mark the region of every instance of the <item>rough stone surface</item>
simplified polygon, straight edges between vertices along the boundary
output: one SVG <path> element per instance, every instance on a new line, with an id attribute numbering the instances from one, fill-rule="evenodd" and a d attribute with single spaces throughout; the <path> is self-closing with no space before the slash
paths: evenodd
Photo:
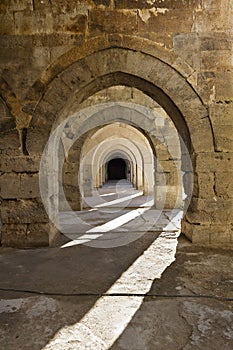
<path id="1" fill-rule="evenodd" d="M 20 348 L 39 350 L 45 348 L 50 350 L 65 349 L 99 349 L 103 350 L 108 348 L 102 339 L 96 335 L 94 329 L 99 326 L 96 322 L 88 327 L 80 322 L 103 298 L 100 294 L 106 292 L 148 247 L 152 243 L 149 235 L 136 243 L 121 248 L 103 250 L 82 246 L 65 249 L 56 248 L 19 251 L 7 248 L 1 248 L 1 288 L 21 290 L 22 292 L 0 290 L 0 317 L 1 330 L 0 347 L 6 350 L 16 350 Z M 131 320 L 122 326 L 122 315 L 116 324 L 117 339 L 110 348 L 114 350 L 142 350 L 182 349 L 218 349 L 231 350 L 233 341 L 232 321 L 233 317 L 232 299 L 233 295 L 232 276 L 232 251 L 203 248 L 199 248 L 180 238 L 175 261 L 166 269 L 161 278 L 154 279 L 149 293 L 156 295 L 140 297 L 142 304 Z M 107 296 L 107 305 L 116 304 L 112 318 L 125 311 L 127 315 L 132 309 L 132 296 L 125 297 L 124 311 L 120 307 L 123 296 Z M 46 291 L 52 293 L 64 294 L 87 293 L 87 296 L 39 295 L 24 293 L 23 290 Z M 105 324 L 102 333 L 111 332 L 109 325 L 111 317 L 102 314 Z M 142 272 L 149 277 L 150 269 L 145 266 L 132 277 L 135 281 Z M 161 248 L 159 256 L 161 260 L 164 253 Z M 139 286 L 142 281 L 138 280 L 134 284 Z M 13 274 L 14 280 L 8 280 Z M 88 295 L 95 292 L 99 295 Z"/>
<path id="2" fill-rule="evenodd" d="M 5 246 L 24 248 L 36 246 L 40 247 L 41 246 L 49 246 L 49 235 L 51 226 L 48 222 L 47 224 L 4 224 L 2 228 L 2 244 Z"/>

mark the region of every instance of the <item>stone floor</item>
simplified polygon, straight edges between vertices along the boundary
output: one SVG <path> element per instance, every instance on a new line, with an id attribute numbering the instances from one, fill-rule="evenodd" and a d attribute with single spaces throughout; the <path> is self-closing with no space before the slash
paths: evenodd
<path id="1" fill-rule="evenodd" d="M 86 210 L 84 221 L 91 225 L 96 236 L 91 236 L 79 241 L 81 229 L 77 230 L 78 237 L 74 236 L 72 240 L 66 236 L 61 236 L 53 247 L 48 248 L 21 250 L 6 248 L 0 248 L 0 349 L 9 350 L 72 350 L 164 350 L 215 349 L 232 350 L 233 343 L 233 251 L 199 248 L 194 246 L 179 234 L 180 211 L 163 212 L 157 215 L 155 230 L 151 230 L 151 216 L 144 217 L 144 229 L 137 223 L 133 225 L 133 221 L 139 219 L 140 215 L 116 227 L 109 226 L 109 230 L 114 232 L 118 239 L 120 234 L 124 239 L 118 246 L 114 237 L 105 235 L 110 233 L 99 228 L 116 219 L 116 212 L 100 212 L 103 218 L 94 225 L 94 217 L 89 217 Z M 121 208 L 117 215 L 121 216 L 135 210 L 134 206 Z M 133 226 L 140 234 L 127 242 L 127 235 L 132 232 Z M 155 214 L 148 205 L 140 208 L 148 210 L 139 214 L 149 213 Z M 71 226 L 74 235 L 74 221 L 64 220 L 66 224 Z M 107 247 L 102 246 L 106 236 L 108 243 Z M 63 218 L 67 219 L 70 213 L 65 213 Z M 85 230 L 82 235 L 88 235 Z"/>
<path id="2" fill-rule="evenodd" d="M 110 181 L 97 191 L 94 192 L 92 197 L 84 197 L 85 210 L 78 212 L 69 211 L 60 213 L 59 218 L 59 225 L 60 230 L 68 240 L 67 246 L 80 244 L 84 244 L 95 247 L 104 248 L 115 247 L 127 244 L 141 237 L 144 233 L 149 231 L 158 232 L 165 231 L 176 232 L 180 225 L 180 219 L 182 214 L 182 210 L 158 210 L 153 207 L 154 201 L 152 196 L 147 196 L 143 195 L 142 191 L 137 190 L 126 180 Z"/>

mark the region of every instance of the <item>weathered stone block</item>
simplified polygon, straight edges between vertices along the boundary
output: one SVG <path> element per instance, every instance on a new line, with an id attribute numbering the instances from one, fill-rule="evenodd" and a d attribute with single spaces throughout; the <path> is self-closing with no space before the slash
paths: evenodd
<path id="1" fill-rule="evenodd" d="M 16 0 L 10 1 L 10 2 L 6 0 L 2 0 L 0 6 L 1 11 L 5 12 L 6 11 L 12 12 L 21 11 L 29 9 L 32 9 L 32 4 L 31 0 L 19 0 L 21 1 Z"/>
<path id="2" fill-rule="evenodd" d="M 24 174 L 8 173 L 4 173 L 0 178 L 0 185 L 1 183 L 0 193 L 1 197 L 5 199 L 30 198 L 39 198 L 40 196 L 39 185 L 39 175 L 38 173 L 34 174 Z"/>
<path id="3" fill-rule="evenodd" d="M 68 203 L 71 209 L 71 210 L 75 211 L 79 211 L 83 209 L 82 207 L 82 203 L 79 197 L 77 200 L 69 200 Z M 59 205 L 60 210 L 63 210 L 62 201 L 61 203 L 61 208 Z M 66 211 L 67 211 L 67 207 L 64 206 L 65 210 Z"/>
<path id="4" fill-rule="evenodd" d="M 28 35 L 28 36 L 7 35 L 1 35 L 0 40 L 0 47 L 3 48 L 14 48 L 18 46 L 21 47 L 31 47 L 33 43 L 33 41 L 32 36 Z"/>
<path id="5" fill-rule="evenodd" d="M 33 223 L 28 225 L 27 230 L 26 243 L 25 241 L 26 246 L 48 246 L 50 242 L 53 238 L 56 230 L 53 225 L 54 224 L 48 223 L 37 224 Z"/>
<path id="6" fill-rule="evenodd" d="M 78 178 L 78 172 L 73 172 L 75 173 L 64 173 L 63 176 L 63 183 L 67 185 L 76 186 L 78 186 L 79 179 Z"/>
<path id="7" fill-rule="evenodd" d="M 216 225 L 213 227 L 212 225 L 212 228 L 210 236 L 210 242 L 214 247 L 214 245 L 219 246 L 217 245 L 228 246 L 233 246 L 233 238 L 232 231 L 230 226 L 226 226 L 223 224 L 221 225 Z"/>
<path id="8" fill-rule="evenodd" d="M 232 236 L 232 232 L 231 225 L 227 224 L 215 225 L 217 224 L 211 225 L 198 225 L 192 224 L 188 222 L 184 219 L 182 222 L 182 227 L 181 231 L 196 245 L 202 245 L 206 246 L 210 245 L 214 247 L 215 246 L 219 246 L 232 247 L 233 243 Z"/>
<path id="9" fill-rule="evenodd" d="M 211 199 L 215 196 L 214 187 L 215 184 L 214 179 L 215 181 L 214 173 L 208 172 L 207 173 L 203 173 L 195 174 L 194 176 L 194 180 L 193 195 L 200 198 Z"/>
<path id="10" fill-rule="evenodd" d="M 207 51 L 226 50 L 231 50 L 232 48 L 232 43 L 230 35 L 228 38 L 224 33 L 213 32 L 215 33 L 202 34 L 199 36 L 200 40 L 200 50 L 203 51 Z M 204 3 L 203 6 L 205 6 Z"/>
<path id="11" fill-rule="evenodd" d="M 1 24 L 0 29 L 0 33 L 1 35 L 8 34 L 14 34 L 14 27 L 13 12 L 12 14 L 8 13 L 1 13 L 0 16 L 0 22 Z"/>
<path id="12" fill-rule="evenodd" d="M 228 198 L 232 198 L 233 196 L 233 179 L 232 172 L 227 172 L 225 173 L 216 173 L 215 176 L 215 186 L 216 194 L 221 197 Z"/>
<path id="13" fill-rule="evenodd" d="M 148 36 L 148 33 L 154 32 L 181 33 L 189 32 L 191 28 L 192 24 L 193 12 L 188 9 L 175 9 L 171 10 L 164 8 L 162 11 L 158 10 L 147 12 L 147 13 L 139 11 L 138 16 L 138 30 L 140 34 L 144 33 Z M 180 21 L 179 18 L 183 15 L 187 19 L 184 21 Z"/>
<path id="14" fill-rule="evenodd" d="M 63 168 L 63 172 L 66 173 L 74 173 L 74 172 L 78 173 L 79 168 L 79 164 L 76 160 L 76 162 L 68 162 L 67 159 L 64 163 Z"/>
<path id="15" fill-rule="evenodd" d="M 76 142 L 69 151 L 69 153 L 67 157 L 68 162 L 73 163 L 76 161 L 79 163 L 79 158 L 81 150 L 81 145 Z"/>
<path id="16" fill-rule="evenodd" d="M 2 228 L 2 245 L 5 246 L 15 247 L 22 248 L 30 247 L 49 246 L 49 236 L 51 228 L 51 224 L 4 224 Z"/>
<path id="17" fill-rule="evenodd" d="M 194 244 L 202 246 L 210 246 L 214 247 L 223 246 L 232 248 L 233 243 L 232 238 L 231 226 L 226 224 L 216 225 L 217 224 L 211 225 L 202 225 L 196 224 L 198 225 L 188 223 L 187 221 L 183 220 L 182 223 L 182 227 L 181 231 L 184 233 L 187 238 L 191 240 Z"/>
<path id="18" fill-rule="evenodd" d="M 111 33 L 123 33 L 132 34 L 137 32 L 137 11 L 121 11 L 103 10 L 105 11 L 99 10 L 91 10 L 89 16 L 89 34 L 93 36 L 98 35 L 104 32 Z"/>
<path id="19" fill-rule="evenodd" d="M 98 54 L 101 64 L 96 64 L 96 60 L 91 57 L 87 57 L 86 60 L 89 69 L 92 73 L 92 77 L 96 77 L 100 76 L 109 72 L 109 73 L 120 70 L 120 67 L 129 65 L 132 61 L 132 53 L 128 51 L 123 49 L 118 49 L 112 48 L 110 49 L 102 52 Z M 135 60 L 135 53 L 134 55 L 134 62 Z"/>
<path id="20" fill-rule="evenodd" d="M 80 60 L 80 61 L 73 64 L 64 71 L 61 76 L 62 81 L 74 91 L 79 88 L 83 85 L 88 81 L 90 81 L 93 76 L 93 74 L 90 69 L 85 59 Z"/>
<path id="21" fill-rule="evenodd" d="M 202 225 L 210 225 L 212 221 L 211 217 L 208 213 L 201 211 L 191 212 L 191 210 L 190 210 L 186 213 L 185 218 L 185 219 L 189 224 Z"/>
<path id="22" fill-rule="evenodd" d="M 6 104 L 0 96 L 0 132 L 1 130 L 1 123 L 7 122 L 9 118 L 10 119 L 13 121 L 14 121 L 14 119 L 11 115 L 9 111 L 9 109 Z M 15 125 L 15 123 L 11 128 L 9 129 L 13 129 Z M 1 41 L 0 44 L 1 46 Z"/>
<path id="23" fill-rule="evenodd" d="M 201 73 L 197 73 L 197 84 L 199 93 L 202 97 L 203 101 L 206 105 L 209 104 L 210 100 L 215 96 L 215 73 L 211 71 L 202 71 Z"/>
<path id="24" fill-rule="evenodd" d="M 35 156 L 39 154 L 40 156 L 44 150 L 46 144 L 49 138 L 50 133 L 50 129 L 46 128 L 38 128 L 40 127 L 34 128 L 30 127 L 28 130 L 27 135 L 27 144 L 26 142 L 27 149 L 30 155 Z"/>
<path id="25" fill-rule="evenodd" d="M 167 177 L 167 185 L 172 186 L 180 186 L 181 188 L 181 174 L 178 170 L 177 172 L 174 172 L 166 173 Z"/>
<path id="26" fill-rule="evenodd" d="M 67 200 L 71 200 L 71 201 L 79 197 L 77 197 L 80 193 L 78 186 L 72 185 L 70 185 L 65 183 L 64 182 L 63 187 Z"/>
<path id="27" fill-rule="evenodd" d="M 46 34 L 39 34 L 25 37 L 32 40 L 32 45 L 35 46 L 43 46 L 48 47 L 50 48 L 51 60 L 52 61 L 62 55 L 63 53 L 67 51 L 67 45 L 69 46 L 77 45 L 83 43 L 84 35 L 84 33 L 71 33 L 73 34 L 67 33 L 58 33 L 54 32 L 56 33 Z"/>
<path id="28" fill-rule="evenodd" d="M 216 150 L 220 152 L 231 152 L 233 148 L 233 124 L 231 125 L 215 125 L 214 128 L 214 134 L 216 146 Z"/>
<path id="29" fill-rule="evenodd" d="M 168 17 L 169 16 L 165 16 L 163 13 L 155 12 L 144 12 L 140 11 L 138 15 L 138 30 L 140 34 L 144 33 L 147 36 L 152 32 L 160 33 L 166 31 L 165 26 L 166 28 L 166 21 Z"/>
<path id="30" fill-rule="evenodd" d="M 110 6 L 111 2 L 111 0 L 94 0 L 94 2 L 96 5 L 109 6 Z"/>
<path id="31" fill-rule="evenodd" d="M 19 134 L 17 129 L 8 129 L 1 132 L 0 133 L 0 150 L 4 151 L 3 152 L 3 153 L 11 155 L 20 155 L 21 151 L 21 147 L 19 138 Z"/>
<path id="32" fill-rule="evenodd" d="M 222 125 L 228 126 L 232 126 L 233 124 L 233 102 L 231 103 L 225 103 L 223 100 L 222 103 L 220 103 L 212 104 L 209 109 L 210 111 L 210 118 L 213 125 L 213 126 L 217 128 L 219 125 L 224 126 Z"/>
<path id="33" fill-rule="evenodd" d="M 13 172 L 19 173 L 26 172 L 37 172 L 39 171 L 40 163 L 40 157 L 38 156 L 31 157 L 29 156 L 20 156 L 10 157 L 4 156 L 0 158 L 0 170 L 3 172 L 8 172 L 6 173 Z"/>
<path id="34" fill-rule="evenodd" d="M 37 173 L 33 174 L 22 174 L 20 177 L 21 184 L 20 187 L 20 197 L 18 198 L 38 198 L 40 197 L 39 180 L 39 174 Z"/>
<path id="35" fill-rule="evenodd" d="M 168 186 L 170 185 L 166 186 L 166 199 L 164 205 L 164 209 L 171 209 L 182 208 L 183 202 L 182 204 L 181 191 L 181 187 L 177 186 Z"/>
<path id="36" fill-rule="evenodd" d="M 199 59 L 200 58 L 195 55 L 195 53 L 199 48 L 199 39 L 197 33 L 178 33 L 173 36 L 173 44 L 174 52 L 178 54 L 181 59 L 186 62 L 192 67 L 195 69 L 199 68 L 200 64 Z M 188 50 L 187 48 L 191 46 L 193 50 Z"/>
<path id="37" fill-rule="evenodd" d="M 195 16 L 195 28 L 197 32 L 202 33 L 215 33 L 220 31 L 221 33 L 227 31 L 225 32 L 231 31 L 232 25 L 232 20 L 230 11 L 219 11 L 219 6 L 217 7 L 208 9 L 208 11 L 207 12 L 204 8 L 203 10 L 196 11 Z M 207 2 L 203 2 L 203 4 L 205 3 Z"/>
<path id="38" fill-rule="evenodd" d="M 181 164 L 181 162 L 179 161 L 173 160 L 169 159 L 171 160 L 159 160 L 157 171 L 158 172 L 166 173 L 173 172 L 173 173 L 180 172 Z"/>
<path id="39" fill-rule="evenodd" d="M 210 153 L 206 152 L 208 153 L 201 153 L 197 154 L 196 159 L 196 171 L 199 172 L 207 172 L 205 173 L 212 172 L 233 172 L 233 154 L 232 152 L 228 153 L 224 153 L 218 152 L 214 153 Z"/>
<path id="40" fill-rule="evenodd" d="M 1 114 L 0 116 L 0 133 L 4 133 L 7 130 L 11 130 L 15 128 L 15 120 L 13 118 L 5 117 L 1 117 Z M 1 110 L 0 112 L 1 113 Z"/>
<path id="41" fill-rule="evenodd" d="M 142 9 L 151 8 L 160 8 L 170 10 L 170 9 L 179 8 L 195 7 L 199 5 L 199 0 L 190 0 L 183 2 L 179 0 L 165 0 L 161 1 L 161 0 L 146 1 L 142 0 L 116 0 L 114 1 L 116 9 L 117 8 L 125 9 L 130 8 Z"/>
<path id="42" fill-rule="evenodd" d="M 27 224 L 3 224 L 2 226 L 1 239 L 1 243 L 3 246 L 18 247 L 24 247 L 25 245 L 26 238 Z"/>
<path id="43" fill-rule="evenodd" d="M 36 223 L 34 222 L 41 223 L 46 223 L 49 221 L 43 205 L 41 201 L 33 200 L 19 200 L 15 201 L 9 200 L 3 200 L 1 207 L 1 219 L 3 224 L 17 224 L 15 223 L 23 224 Z"/>
<path id="44" fill-rule="evenodd" d="M 51 110 L 49 110 L 55 114 L 61 107 L 67 99 L 67 96 L 71 93 L 71 89 L 59 78 L 55 78 L 50 86 L 50 87 L 46 92 L 44 96 L 44 100 L 49 104 L 51 105 Z M 46 108 L 44 112 L 46 113 Z"/>
<path id="45" fill-rule="evenodd" d="M 55 20 L 53 25 L 53 29 L 55 32 L 76 33 L 84 33 L 86 30 L 87 20 L 87 16 L 82 14 L 77 14 L 75 15 L 71 12 L 69 13 L 61 14 L 55 17 Z"/>
<path id="46" fill-rule="evenodd" d="M 216 101 L 232 101 L 233 91 L 233 73 L 229 71 L 223 71 L 221 72 L 216 72 L 216 86 L 215 88 L 216 92 L 215 97 Z"/>
<path id="47" fill-rule="evenodd" d="M 204 152 L 207 150 L 214 150 L 214 138 L 212 133 L 211 126 L 209 118 L 205 118 L 200 120 L 199 120 L 196 125 L 193 125 L 191 129 L 191 139 L 196 149 L 200 152 Z M 205 131 L 205 132 L 202 131 L 206 130 Z"/>
<path id="48" fill-rule="evenodd" d="M 149 2 L 146 2 L 142 0 L 116 0 L 114 1 L 116 9 L 143 9 L 150 8 L 154 6 L 156 6 L 159 1 L 155 1 L 156 3 L 156 5 L 155 5 L 153 0 L 153 4 Z"/>
<path id="49" fill-rule="evenodd" d="M 181 232 L 190 240 L 195 244 L 200 244 L 208 245 L 210 242 L 210 234 L 207 228 L 208 228 L 208 226 L 198 225 L 192 224 L 183 219 L 181 223 Z"/>
<path id="50" fill-rule="evenodd" d="M 171 156 L 171 155 L 166 147 L 164 147 L 160 149 L 158 149 L 157 145 L 156 148 L 156 154 L 159 160 L 163 160 L 166 161 L 170 160 Z"/>
<path id="51" fill-rule="evenodd" d="M 209 71 L 214 72 L 220 70 L 218 69 L 225 70 L 230 70 L 232 66 L 232 54 L 231 50 L 220 50 L 216 51 L 205 51 L 201 52 L 201 70 L 204 71 Z"/>
<path id="52" fill-rule="evenodd" d="M 4 174 L 0 176 L 0 196 L 3 198 L 7 199 L 11 199 L 20 198 L 20 186 L 21 184 L 20 179 L 20 175 L 15 174 L 11 173 L 7 173 L 9 174 Z"/>
<path id="53" fill-rule="evenodd" d="M 33 48 L 32 57 L 32 63 L 34 67 L 32 68 L 37 69 L 41 69 L 39 68 L 45 69 L 50 63 L 50 52 L 49 48 L 45 47 L 35 47 Z"/>
<path id="54" fill-rule="evenodd" d="M 15 29 L 15 33 L 23 35 L 21 34 L 51 33 L 53 30 L 53 19 L 51 13 L 49 13 L 38 11 L 29 12 L 27 11 L 19 11 L 17 12 L 16 12 L 14 17 Z"/>
<path id="55" fill-rule="evenodd" d="M 192 212 L 204 212 L 210 215 L 212 224 L 213 223 L 230 223 L 232 219 L 233 205 L 233 199 L 225 199 L 214 197 L 216 198 L 210 199 L 192 198 L 190 205 L 190 208 Z"/>
<path id="56" fill-rule="evenodd" d="M 195 157 L 193 154 L 191 155 L 188 153 L 183 153 L 181 156 L 181 170 L 184 172 L 193 172 L 193 165 Z"/>

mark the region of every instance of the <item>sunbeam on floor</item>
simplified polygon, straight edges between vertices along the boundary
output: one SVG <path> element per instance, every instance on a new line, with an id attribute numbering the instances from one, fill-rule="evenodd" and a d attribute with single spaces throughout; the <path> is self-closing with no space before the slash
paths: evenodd
<path id="1" fill-rule="evenodd" d="M 175 255 L 177 244 L 177 239 L 179 235 L 179 231 L 175 232 L 162 232 L 144 252 L 120 277 L 109 289 L 95 304 L 91 309 L 79 322 L 67 327 L 60 329 L 51 341 L 45 346 L 43 350 L 69 349 L 69 344 L 72 344 L 73 348 L 78 349 L 83 349 L 108 350 L 123 332 L 143 302 L 143 297 L 150 289 L 154 280 L 160 278 L 162 274 L 166 269 L 175 259 Z M 183 212 L 179 212 L 173 220 L 179 224 Z M 136 294 L 141 294 L 141 296 L 135 295 Z"/>

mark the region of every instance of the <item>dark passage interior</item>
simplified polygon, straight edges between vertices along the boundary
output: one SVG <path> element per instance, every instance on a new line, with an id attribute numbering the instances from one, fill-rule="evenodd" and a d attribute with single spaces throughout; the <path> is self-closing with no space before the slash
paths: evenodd
<path id="1" fill-rule="evenodd" d="M 108 180 L 117 180 L 126 179 L 126 162 L 121 158 L 116 158 L 109 161 L 107 167 L 107 176 Z"/>

